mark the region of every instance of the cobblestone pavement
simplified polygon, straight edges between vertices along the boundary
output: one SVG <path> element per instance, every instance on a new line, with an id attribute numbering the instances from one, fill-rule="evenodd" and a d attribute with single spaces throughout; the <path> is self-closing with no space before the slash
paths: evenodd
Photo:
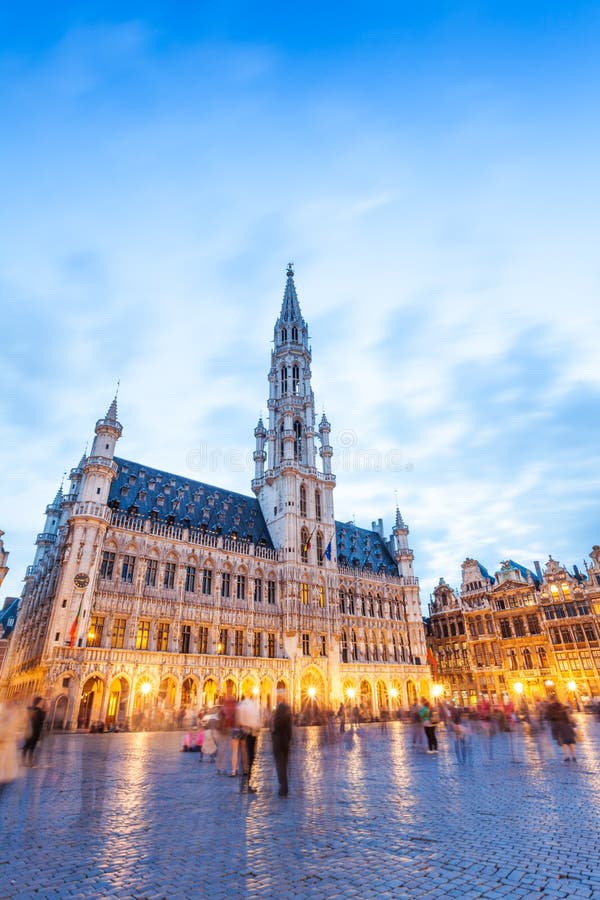
<path id="1" fill-rule="evenodd" d="M 511 747 L 510 735 L 497 734 L 489 749 L 482 737 L 474 737 L 470 759 L 458 761 L 452 736 L 439 727 L 440 755 L 429 755 L 412 747 L 409 727 L 395 723 L 382 732 L 376 724 L 325 741 L 322 728 L 299 729 L 294 746 L 289 798 L 278 798 L 268 733 L 261 734 L 256 764 L 257 794 L 240 794 L 238 780 L 217 775 L 215 766 L 179 751 L 182 733 L 151 733 L 50 736 L 41 747 L 36 766 L 0 794 L 0 898 L 148 898 L 361 898 L 459 898 L 600 897 L 600 774 L 600 724 L 582 716 L 577 764 L 563 764 L 561 750 L 545 740 L 520 733 Z"/>

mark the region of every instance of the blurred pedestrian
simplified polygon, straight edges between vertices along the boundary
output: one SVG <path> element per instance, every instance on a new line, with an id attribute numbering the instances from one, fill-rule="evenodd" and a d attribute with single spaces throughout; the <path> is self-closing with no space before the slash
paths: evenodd
<path id="1" fill-rule="evenodd" d="M 6 704 L 0 704 L 0 794 L 5 786 L 16 779 L 18 775 L 17 730 L 18 725 L 17 712 L 14 706 Z"/>
<path id="2" fill-rule="evenodd" d="M 554 696 L 547 708 L 547 714 L 550 724 L 553 737 L 562 748 L 564 756 L 564 763 L 577 762 L 575 749 L 576 739 L 575 724 L 569 709 Z"/>
<path id="3" fill-rule="evenodd" d="M 260 709 L 257 703 L 250 695 L 246 695 L 239 705 L 237 711 L 237 723 L 241 729 L 243 734 L 242 742 L 243 746 L 243 776 L 240 790 L 244 793 L 256 793 L 256 788 L 251 783 L 252 770 L 255 757 L 257 737 L 260 731 L 261 723 Z"/>
<path id="4" fill-rule="evenodd" d="M 27 721 L 25 733 L 25 741 L 22 750 L 22 759 L 24 764 L 33 767 L 34 763 L 34 752 L 40 738 L 46 714 L 41 704 L 43 699 L 41 696 L 34 697 L 31 705 L 27 709 Z"/>
<path id="5" fill-rule="evenodd" d="M 272 745 L 279 786 L 279 797 L 288 797 L 288 777 L 289 751 L 292 738 L 292 715 L 290 706 L 285 701 L 282 692 L 272 718 L 271 727 Z"/>
<path id="6" fill-rule="evenodd" d="M 434 711 L 426 698 L 422 698 L 421 705 L 419 712 L 420 718 L 423 724 L 424 729 L 428 744 L 427 754 L 438 754 L 438 745 L 436 731 L 437 720 L 434 714 Z"/>

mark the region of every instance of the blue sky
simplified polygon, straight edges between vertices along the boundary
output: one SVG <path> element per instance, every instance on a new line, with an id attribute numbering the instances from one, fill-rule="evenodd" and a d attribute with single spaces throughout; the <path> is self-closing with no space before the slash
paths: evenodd
<path id="1" fill-rule="evenodd" d="M 3 477 L 0 523 L 11 567 L 2 595 L 16 595 L 62 473 L 78 461 L 120 378 L 121 456 L 249 493 L 253 427 L 266 405 L 270 339 L 281 301 L 288 259 L 295 261 L 297 290 L 313 339 L 313 384 L 319 414 L 324 406 L 333 428 L 336 517 L 366 526 L 380 516 L 390 530 L 397 498 L 409 527 L 424 604 L 440 575 L 456 586 L 463 558 L 475 555 L 493 572 L 507 556 L 528 565 L 551 554 L 571 565 L 600 543 L 598 306 L 600 10 L 595 3 L 505 2 L 414 2 L 281 5 L 238 3 L 24 3 L 0 10 L 0 293 L 2 321 L 0 455 Z"/>

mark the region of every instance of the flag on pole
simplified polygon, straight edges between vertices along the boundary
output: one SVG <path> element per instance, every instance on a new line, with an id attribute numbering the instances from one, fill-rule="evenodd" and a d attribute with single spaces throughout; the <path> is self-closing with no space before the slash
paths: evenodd
<path id="1" fill-rule="evenodd" d="M 331 540 L 330 540 L 323 554 L 323 558 L 327 558 L 330 562 L 331 560 L 331 554 L 332 550 L 331 545 Z"/>
<path id="2" fill-rule="evenodd" d="M 312 538 L 314 534 L 315 529 L 313 529 L 313 530 L 309 537 L 307 541 L 304 545 L 303 550 L 306 554 L 311 547 L 312 542 Z"/>
<path id="3" fill-rule="evenodd" d="M 436 673 L 437 669 L 437 661 L 430 646 L 427 649 L 427 661 L 431 668 L 434 674 Z"/>
<path id="4" fill-rule="evenodd" d="M 69 636 L 70 640 L 69 646 L 73 647 L 75 643 L 75 640 L 82 607 L 81 601 L 76 616 L 71 627 Z"/>

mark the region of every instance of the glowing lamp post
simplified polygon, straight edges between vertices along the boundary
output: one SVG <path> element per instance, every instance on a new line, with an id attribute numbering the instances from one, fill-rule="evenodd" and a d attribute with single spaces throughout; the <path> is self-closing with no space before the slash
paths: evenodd
<path id="1" fill-rule="evenodd" d="M 579 704 L 577 696 L 577 685 L 575 681 L 569 680 L 567 683 L 567 688 L 571 696 L 571 702 L 579 712 Z"/>
<path id="2" fill-rule="evenodd" d="M 444 689 L 442 685 L 438 684 L 434 684 L 432 687 L 432 694 L 433 698 L 437 700 L 444 692 Z"/>

